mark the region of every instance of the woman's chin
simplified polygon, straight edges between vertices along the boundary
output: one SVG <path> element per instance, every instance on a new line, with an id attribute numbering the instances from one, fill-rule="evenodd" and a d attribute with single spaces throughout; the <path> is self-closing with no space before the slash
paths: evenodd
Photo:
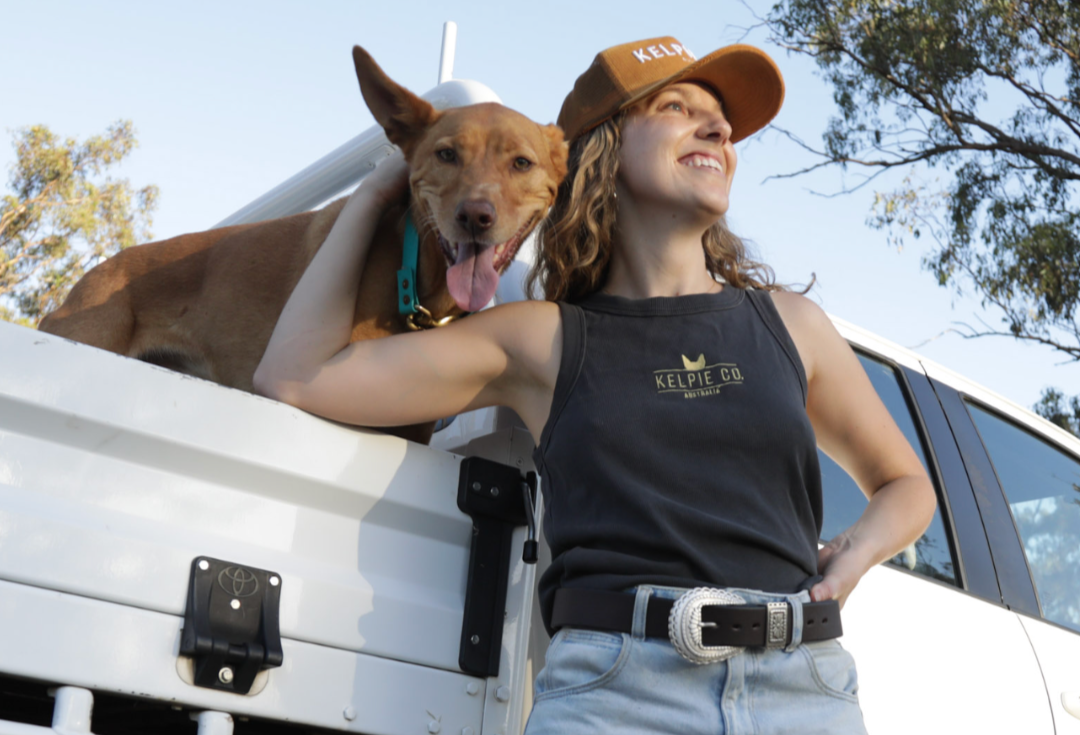
<path id="1" fill-rule="evenodd" d="M 729 207 L 729 199 L 724 195 L 723 197 L 717 197 L 701 198 L 696 202 L 698 211 L 702 214 L 702 219 L 707 220 L 710 224 L 720 220 L 726 215 Z"/>
<path id="2" fill-rule="evenodd" d="M 662 216 L 665 211 L 685 222 L 689 220 L 696 222 L 701 221 L 708 227 L 725 216 L 729 207 L 729 199 L 726 192 L 704 192 L 698 190 L 672 193 L 666 192 L 650 197 L 646 196 L 635 199 L 624 195 L 619 205 L 630 205 L 629 209 L 640 214 L 645 211 L 651 211 L 653 216 Z"/>

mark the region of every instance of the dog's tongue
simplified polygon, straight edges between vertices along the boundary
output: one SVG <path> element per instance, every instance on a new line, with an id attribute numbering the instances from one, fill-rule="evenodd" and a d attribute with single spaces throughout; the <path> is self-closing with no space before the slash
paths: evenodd
<path id="1" fill-rule="evenodd" d="M 475 243 L 459 243 L 456 263 L 447 270 L 447 283 L 450 293 L 459 307 L 468 312 L 478 311 L 492 299 L 498 286 L 499 277 L 493 265 L 495 246 L 487 247 L 478 254 Z"/>

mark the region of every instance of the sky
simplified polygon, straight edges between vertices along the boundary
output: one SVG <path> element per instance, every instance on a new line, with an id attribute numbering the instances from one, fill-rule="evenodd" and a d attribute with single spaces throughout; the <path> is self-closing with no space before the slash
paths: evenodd
<path id="1" fill-rule="evenodd" d="M 393 79 L 420 94 L 437 84 L 443 21 L 458 23 L 454 77 L 486 83 L 509 106 L 543 123 L 553 122 L 565 95 L 601 48 L 635 40 L 671 34 L 700 56 L 733 42 L 753 43 L 773 55 L 786 79 L 786 102 L 773 124 L 816 146 L 835 108 L 830 87 L 820 78 L 812 61 L 774 46 L 753 16 L 767 11 L 769 3 L 716 0 L 678 2 L 604 1 L 485 2 L 333 0 L 158 3 L 113 0 L 0 2 L 0 168 L 6 177 L 15 155 L 9 143 L 16 129 L 41 122 L 63 137 L 85 138 L 124 118 L 134 122 L 140 146 L 115 173 L 138 187 L 157 184 L 161 194 L 152 229 L 155 239 L 206 229 L 374 124 L 359 93 L 351 58 L 352 45 L 363 45 Z M 959 322 L 999 324 L 998 314 L 981 310 L 978 300 L 940 287 L 919 262 L 930 246 L 915 240 L 899 251 L 887 243 L 887 233 L 867 227 L 875 190 L 890 191 L 901 179 L 882 177 L 853 195 L 825 196 L 860 183 L 859 174 L 830 169 L 795 178 L 774 178 L 812 165 L 816 161 L 776 130 L 767 130 L 735 147 L 740 155 L 727 221 L 787 283 L 807 283 L 815 273 L 818 282 L 809 295 L 830 313 L 917 352 L 1028 408 L 1047 385 L 1080 394 L 1080 367 L 1048 349 L 1001 338 L 966 340 L 950 330 Z"/>

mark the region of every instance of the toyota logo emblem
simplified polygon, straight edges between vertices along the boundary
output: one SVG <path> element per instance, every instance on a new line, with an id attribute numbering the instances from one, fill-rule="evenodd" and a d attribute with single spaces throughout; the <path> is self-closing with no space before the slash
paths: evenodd
<path id="1" fill-rule="evenodd" d="M 218 583 L 224 591 L 238 598 L 253 596 L 258 590 L 259 585 L 256 575 L 248 569 L 238 566 L 231 566 L 222 570 L 218 576 Z"/>

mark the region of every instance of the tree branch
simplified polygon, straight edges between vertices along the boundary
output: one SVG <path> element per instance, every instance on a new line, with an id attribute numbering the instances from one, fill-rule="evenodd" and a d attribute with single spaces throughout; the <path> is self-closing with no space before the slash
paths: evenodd
<path id="1" fill-rule="evenodd" d="M 1060 41 L 1049 33 L 1045 26 L 1034 13 L 1020 13 L 1020 18 L 1029 23 L 1029 27 L 1035 31 L 1040 41 L 1049 47 L 1061 53 L 1075 64 L 1080 64 L 1080 52 L 1077 48 L 1070 47 Z"/>
<path id="2" fill-rule="evenodd" d="M 43 244 L 44 240 L 30 241 L 21 246 L 17 254 L 0 264 L 0 278 L 4 277 L 9 273 L 15 273 L 15 264 L 31 257 L 31 251 L 35 248 Z M 17 284 L 25 280 L 29 276 L 25 274 L 13 283 Z"/>
<path id="3" fill-rule="evenodd" d="M 965 323 L 957 322 L 957 323 L 972 331 L 968 333 L 958 332 L 964 339 L 971 339 L 988 336 L 1000 336 L 1045 345 L 1071 356 L 1073 362 L 1080 361 L 1080 346 L 1072 346 L 1044 337 L 1023 332 L 1018 334 L 998 330 L 976 331 Z"/>
<path id="4" fill-rule="evenodd" d="M 43 205 L 51 194 L 51 188 L 55 188 L 56 180 L 52 180 L 36 196 L 23 202 L 17 207 L 4 213 L 0 220 L 0 242 L 2 242 L 5 230 L 20 216 L 34 206 L 39 206 Z"/>
<path id="5" fill-rule="evenodd" d="M 967 150 L 991 152 L 1013 152 L 1030 160 L 1050 175 L 1080 181 L 1080 173 L 1052 166 L 1040 160 L 1039 156 L 1060 158 L 1080 167 L 1080 157 L 1066 150 L 1032 144 L 1013 137 L 968 112 L 955 109 L 943 100 L 936 99 L 933 104 L 918 90 L 903 82 L 888 70 L 873 65 L 849 49 L 840 40 L 843 36 L 833 23 L 827 4 L 822 0 L 818 4 L 823 24 L 831 37 L 824 39 L 815 39 L 805 36 L 807 44 L 815 40 L 826 50 L 841 54 L 871 76 L 885 80 L 916 102 L 925 111 L 943 121 L 960 143 L 959 146 L 933 146 L 926 155 L 910 156 L 895 164 L 883 162 L 864 162 L 853 159 L 836 159 L 870 166 L 901 165 L 915 162 L 955 150 Z M 967 142 L 957 123 L 968 124 L 981 130 L 1004 144 L 990 145 Z M 816 58 L 823 52 L 816 52 L 803 45 L 792 49 Z"/>
<path id="6" fill-rule="evenodd" d="M 1043 105 L 1045 110 L 1065 125 L 1075 136 L 1080 137 L 1080 128 L 1075 121 L 1054 104 L 1053 97 L 1040 90 L 1036 90 L 1029 84 L 1017 79 L 1013 76 L 995 70 L 980 62 L 976 67 L 984 72 L 988 76 L 1004 80 L 1035 103 Z"/>

